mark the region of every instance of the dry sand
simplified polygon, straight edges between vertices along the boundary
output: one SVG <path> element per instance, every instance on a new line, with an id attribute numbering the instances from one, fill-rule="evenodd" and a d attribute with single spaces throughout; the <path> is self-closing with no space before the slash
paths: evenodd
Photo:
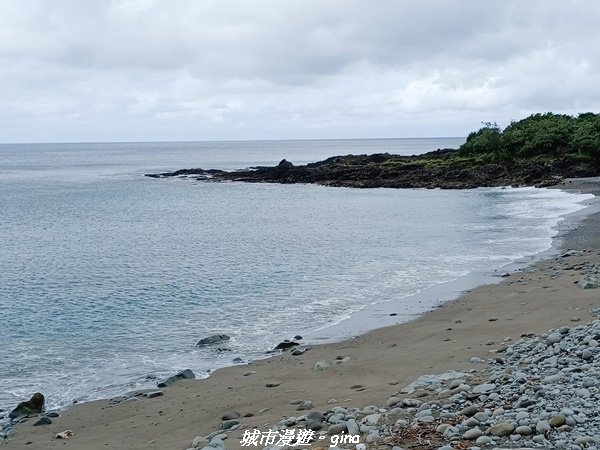
<path id="1" fill-rule="evenodd" d="M 316 410 L 326 410 L 331 399 L 343 406 L 384 405 L 387 398 L 421 375 L 441 373 L 450 369 L 463 370 L 482 367 L 469 362 L 472 356 L 487 357 L 500 346 L 506 337 L 518 338 L 522 333 L 542 333 L 553 327 L 589 321 L 589 308 L 600 306 L 600 289 L 580 289 L 573 284 L 581 274 L 575 270 L 566 270 L 554 278 L 554 271 L 581 261 L 600 262 L 600 212 L 585 218 L 577 228 L 563 237 L 562 247 L 586 251 L 580 256 L 547 259 L 526 270 L 512 274 L 499 284 L 478 287 L 442 307 L 412 322 L 376 330 L 354 339 L 334 344 L 315 346 L 303 355 L 295 357 L 287 354 L 256 362 L 248 366 L 238 366 L 219 370 L 206 380 L 185 380 L 165 389 L 162 397 L 111 404 L 106 400 L 74 406 L 49 425 L 33 427 L 32 421 L 16 426 L 17 435 L 7 443 L 7 449 L 63 449 L 86 450 L 98 449 L 125 450 L 140 449 L 172 450 L 187 449 L 195 436 L 208 434 L 219 429 L 221 415 L 229 412 L 252 413 L 252 417 L 242 419 L 243 424 L 265 431 L 282 417 L 302 414 L 289 402 L 295 399 L 312 400 Z M 598 194 L 600 184 L 597 180 L 579 180 L 563 186 Z M 352 358 L 349 362 L 332 366 L 321 372 L 313 371 L 314 364 L 321 359 L 332 363 L 338 355 Z M 228 450 L 239 448 L 242 429 L 237 429 L 225 440 Z M 67 440 L 55 440 L 55 434 L 69 428 L 75 435 Z M 277 380 L 281 385 L 267 389 L 266 383 Z M 249 376 L 242 375 L 250 370 L 257 372 Z M 396 379 L 400 384 L 389 384 Z"/>

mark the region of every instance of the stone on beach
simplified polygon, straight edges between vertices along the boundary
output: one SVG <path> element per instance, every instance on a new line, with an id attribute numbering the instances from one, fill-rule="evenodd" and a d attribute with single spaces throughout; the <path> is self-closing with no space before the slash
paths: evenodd
<path id="1" fill-rule="evenodd" d="M 594 289 L 600 287 L 600 280 L 598 277 L 589 275 L 591 276 L 585 276 L 581 277 L 577 283 L 580 288 L 584 289 Z"/>
<path id="2" fill-rule="evenodd" d="M 52 423 L 52 420 L 48 417 L 44 416 L 40 418 L 33 424 L 33 426 L 48 425 Z"/>
<path id="3" fill-rule="evenodd" d="M 330 366 L 329 365 L 326 361 L 317 361 L 317 364 L 316 362 L 313 369 L 316 373 L 317 372 L 323 371 Z"/>
<path id="4" fill-rule="evenodd" d="M 305 426 L 308 430 L 317 431 L 321 429 L 323 425 L 323 421 L 325 420 L 325 416 L 320 411 L 314 411 L 308 414 Z"/>
<path id="5" fill-rule="evenodd" d="M 71 430 L 65 430 L 65 431 L 57 433 L 55 436 L 56 439 L 67 439 L 73 436 L 74 434 L 75 433 Z"/>
<path id="6" fill-rule="evenodd" d="M 416 380 L 403 388 L 400 392 L 403 393 L 410 394 L 419 389 L 434 389 L 441 386 L 446 381 L 456 379 L 462 379 L 473 376 L 468 373 L 451 370 L 438 375 L 425 375 L 421 376 Z"/>
<path id="7" fill-rule="evenodd" d="M 496 424 L 491 427 L 486 431 L 493 436 L 501 437 L 508 436 L 513 433 L 515 428 L 512 423 L 503 422 Z"/>
<path id="8" fill-rule="evenodd" d="M 187 379 L 196 379 L 195 375 L 192 370 L 186 369 L 172 376 L 167 378 L 161 382 L 160 381 L 157 385 L 158 388 L 166 387 L 180 380 Z"/>

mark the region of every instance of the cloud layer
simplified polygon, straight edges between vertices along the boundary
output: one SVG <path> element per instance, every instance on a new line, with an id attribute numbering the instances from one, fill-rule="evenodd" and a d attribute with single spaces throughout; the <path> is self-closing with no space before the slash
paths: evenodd
<path id="1" fill-rule="evenodd" d="M 600 14 L 600 2 L 575 0 L 558 2 L 495 0 L 483 2 L 451 0 L 438 1 L 280 0 L 127 0 L 115 1 L 53 0 L 4 0 L 0 5 L 0 142 L 252 139 L 302 138 L 450 136 L 465 135 L 483 121 L 496 121 L 503 126 L 532 112 L 549 111 L 573 113 L 600 110 L 600 84 L 596 82 L 600 59 L 600 33 L 596 32 Z"/>

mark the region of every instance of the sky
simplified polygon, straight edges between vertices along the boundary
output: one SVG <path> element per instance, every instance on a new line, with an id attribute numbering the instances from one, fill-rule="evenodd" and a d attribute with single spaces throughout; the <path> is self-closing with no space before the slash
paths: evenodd
<path id="1" fill-rule="evenodd" d="M 534 112 L 578 113 L 587 111 L 600 112 L 600 3 L 596 0 L 376 0 L 0 0 L 0 142 L 61 142 L 365 138 L 465 136 L 485 122 L 496 122 L 503 127 Z"/>

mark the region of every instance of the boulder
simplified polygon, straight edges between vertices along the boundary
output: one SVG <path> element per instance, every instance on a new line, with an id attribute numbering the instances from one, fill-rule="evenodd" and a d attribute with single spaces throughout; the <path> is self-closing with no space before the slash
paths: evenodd
<path id="1" fill-rule="evenodd" d="M 180 380 L 185 379 L 196 379 L 195 375 L 192 370 L 186 369 L 172 376 L 167 378 L 161 382 L 157 383 L 157 387 L 161 388 L 166 387 Z"/>
<path id="2" fill-rule="evenodd" d="M 10 412 L 8 417 L 13 420 L 26 416 L 34 414 L 40 414 L 43 410 L 45 399 L 42 393 L 35 393 L 28 401 L 19 403 L 15 409 Z"/>
<path id="3" fill-rule="evenodd" d="M 223 334 L 217 334 L 200 339 L 197 343 L 196 346 L 200 346 L 202 347 L 216 344 L 220 344 L 228 341 L 231 339 L 230 336 Z"/>
<path id="4" fill-rule="evenodd" d="M 301 345 L 297 342 L 291 341 L 286 339 L 278 344 L 273 348 L 273 351 L 281 350 L 284 351 L 288 350 L 292 348 Z"/>

